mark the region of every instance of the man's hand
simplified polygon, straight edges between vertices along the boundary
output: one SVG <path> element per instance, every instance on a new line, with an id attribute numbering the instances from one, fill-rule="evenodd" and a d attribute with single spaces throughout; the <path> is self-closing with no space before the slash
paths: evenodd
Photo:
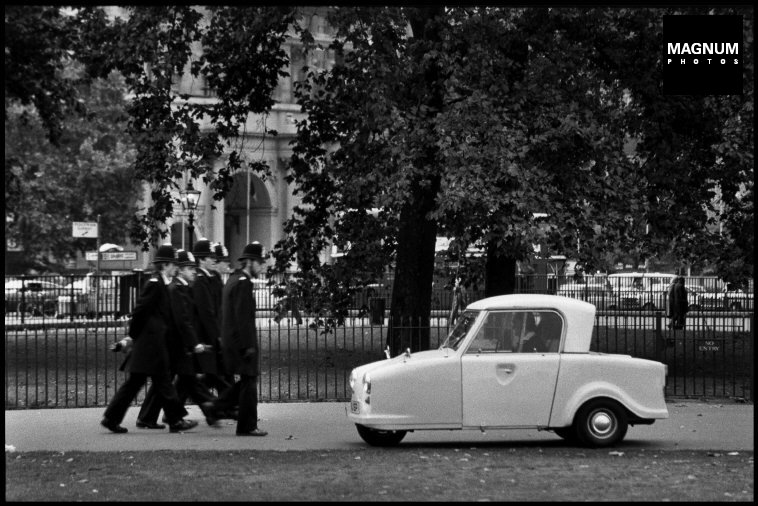
<path id="1" fill-rule="evenodd" d="M 133 341 L 131 337 L 125 337 L 125 338 L 115 343 L 111 344 L 109 348 L 111 352 L 116 352 L 123 351 L 124 353 L 128 352 L 131 346 Z"/>
<path id="2" fill-rule="evenodd" d="M 196 345 L 194 349 L 194 353 L 201 353 L 208 352 L 212 351 L 213 346 L 200 343 L 200 344 Z"/>

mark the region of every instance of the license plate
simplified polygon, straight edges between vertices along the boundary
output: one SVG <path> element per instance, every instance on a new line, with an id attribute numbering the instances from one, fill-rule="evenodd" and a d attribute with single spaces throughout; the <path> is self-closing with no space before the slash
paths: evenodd
<path id="1" fill-rule="evenodd" d="M 359 413 L 360 411 L 360 407 L 358 402 L 356 401 L 351 401 L 351 412 L 354 413 Z"/>

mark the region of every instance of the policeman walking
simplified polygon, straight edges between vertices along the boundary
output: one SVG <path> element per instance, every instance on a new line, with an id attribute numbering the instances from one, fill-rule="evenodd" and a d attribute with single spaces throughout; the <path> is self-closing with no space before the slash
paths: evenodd
<path id="1" fill-rule="evenodd" d="M 257 241 L 245 246 L 240 258 L 241 268 L 232 273 L 224 287 L 222 309 L 222 332 L 221 341 L 225 364 L 228 368 L 227 372 L 240 375 L 240 379 L 230 388 L 223 393 L 213 405 L 216 410 L 223 411 L 231 409 L 235 404 L 239 405 L 236 436 L 266 436 L 267 432 L 260 430 L 257 425 L 257 377 L 259 373 L 259 350 L 256 326 L 256 309 L 253 291 L 252 276 L 256 276 L 264 270 L 263 248 Z"/>
<path id="2" fill-rule="evenodd" d="M 215 262 L 215 268 L 211 270 L 213 294 L 216 302 L 217 311 L 219 326 L 219 330 L 221 327 L 222 305 L 222 294 L 224 285 L 230 273 L 229 256 L 227 248 L 222 243 L 213 243 L 212 246 Z M 222 349 L 220 346 L 216 353 L 218 374 L 224 381 L 230 385 L 234 384 L 234 376 L 228 370 L 224 363 Z M 226 414 L 219 413 L 219 417 L 226 418 Z M 230 417 L 236 419 L 236 414 L 230 413 Z"/>
<path id="3" fill-rule="evenodd" d="M 196 358 L 213 352 L 213 346 L 198 341 L 195 328 L 195 308 L 191 287 L 196 277 L 196 263 L 192 254 L 180 248 L 177 252 L 178 272 L 168 287 L 171 310 L 172 324 L 168 337 L 170 366 L 172 374 L 177 375 L 176 384 L 177 394 L 183 405 L 188 397 L 199 406 L 205 415 L 208 425 L 215 426 L 217 421 L 210 411 L 209 402 L 216 399 L 199 380 L 196 375 L 198 370 Z M 141 428 L 162 428 L 162 424 L 156 423 L 162 405 L 160 400 L 152 386 L 148 392 L 139 414 L 137 426 Z"/>
<path id="4" fill-rule="evenodd" d="M 197 268 L 195 281 L 192 285 L 192 296 L 195 308 L 195 329 L 199 342 L 212 347 L 212 353 L 203 353 L 196 356 L 198 370 L 204 375 L 204 382 L 210 388 L 214 388 L 219 395 L 232 385 L 222 378 L 223 370 L 219 370 L 221 365 L 219 360 L 221 351 L 220 341 L 221 329 L 221 316 L 220 312 L 223 284 L 220 278 L 216 278 L 212 273 L 216 266 L 215 256 L 211 250 L 211 244 L 208 239 L 202 238 L 194 244 L 193 253 L 197 261 Z"/>
<path id="5" fill-rule="evenodd" d="M 175 249 L 169 244 L 160 246 L 153 261 L 156 271 L 146 284 L 133 310 L 128 332 L 129 337 L 118 343 L 123 346 L 133 345 L 127 360 L 128 378 L 118 390 L 107 407 L 100 425 L 115 433 L 125 433 L 129 431 L 120 425 L 128 409 L 149 377 L 165 411 L 171 433 L 186 431 L 196 426 L 196 421 L 183 419 L 187 412 L 179 399 L 170 374 L 170 366 L 168 336 L 172 323 L 168 286 L 176 269 Z"/>

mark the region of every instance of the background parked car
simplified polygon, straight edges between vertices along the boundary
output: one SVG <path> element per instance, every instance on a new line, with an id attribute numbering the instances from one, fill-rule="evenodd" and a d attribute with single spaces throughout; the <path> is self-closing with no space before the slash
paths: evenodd
<path id="1" fill-rule="evenodd" d="M 631 272 L 629 273 L 618 273 L 609 275 L 608 280 L 613 292 L 610 308 L 627 309 L 666 310 L 667 289 L 676 275 L 669 273 L 647 272 Z"/>
<path id="2" fill-rule="evenodd" d="M 725 305 L 726 309 L 735 310 L 742 310 L 753 311 L 754 307 L 753 300 L 754 302 L 754 295 L 752 291 L 748 291 L 741 289 L 736 289 L 729 291 L 728 289 L 725 295 Z"/>
<path id="3" fill-rule="evenodd" d="M 690 311 L 703 309 L 702 306 L 702 297 L 707 293 L 707 289 L 703 286 L 692 282 L 688 280 L 685 280 L 685 288 L 687 292 L 688 306 Z"/>
<path id="4" fill-rule="evenodd" d="M 57 299 L 57 308 L 56 315 L 60 318 L 73 315 L 93 317 L 97 314 L 112 314 L 118 311 L 118 278 L 106 275 L 97 276 L 93 273 L 88 273 L 83 278 L 74 280 L 66 284 Z"/>
<path id="5" fill-rule="evenodd" d="M 595 305 L 597 309 L 605 309 L 611 305 L 613 298 L 613 292 L 607 279 L 602 282 L 597 281 L 591 282 L 583 280 L 573 281 L 561 284 L 556 291 L 556 295 L 573 298 L 585 301 Z"/>
<path id="6" fill-rule="evenodd" d="M 16 313 L 26 316 L 54 316 L 57 309 L 57 297 L 66 289 L 60 284 L 47 280 L 22 278 L 5 281 L 5 314 Z"/>
<path id="7" fill-rule="evenodd" d="M 755 308 L 753 303 L 754 297 L 751 280 L 740 287 L 730 283 L 724 284 L 722 289 L 718 291 L 705 291 L 698 293 L 695 302 L 698 310 L 716 310 L 751 311 Z M 691 307 L 693 301 L 690 300 Z"/>

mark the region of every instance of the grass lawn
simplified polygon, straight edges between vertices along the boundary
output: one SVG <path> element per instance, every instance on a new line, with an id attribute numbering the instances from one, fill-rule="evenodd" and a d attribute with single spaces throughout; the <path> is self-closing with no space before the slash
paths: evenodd
<path id="1" fill-rule="evenodd" d="M 6 453 L 6 501 L 314 501 L 540 501 L 754 501 L 754 452 L 740 452 L 736 455 L 705 451 L 664 451 L 637 449 L 620 451 L 578 449 L 559 441 L 552 445 L 533 447 L 499 445 L 472 447 L 449 445 L 385 449 L 369 448 L 353 451 L 232 451 L 56 452 Z"/>

